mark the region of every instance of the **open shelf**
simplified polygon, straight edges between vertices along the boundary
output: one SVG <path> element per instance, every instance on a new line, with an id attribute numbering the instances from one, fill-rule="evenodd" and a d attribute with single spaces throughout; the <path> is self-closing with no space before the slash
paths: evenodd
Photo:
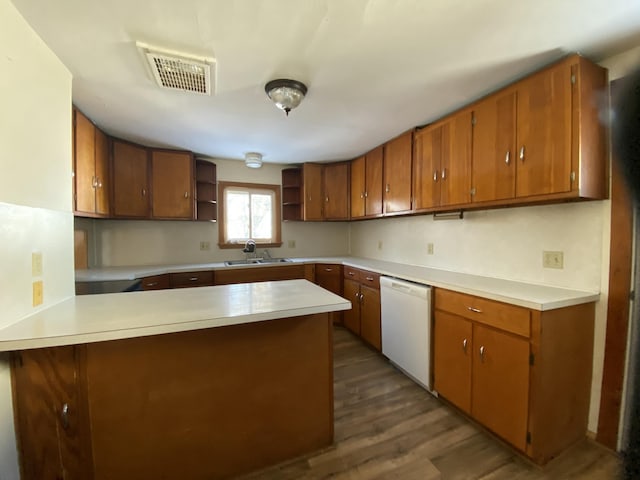
<path id="1" fill-rule="evenodd" d="M 196 159 L 196 219 L 199 221 L 217 221 L 217 204 L 216 165 L 208 161 Z"/>
<path id="2" fill-rule="evenodd" d="M 303 185 L 302 168 L 297 167 L 282 169 L 282 204 L 283 208 L 282 215 L 284 221 L 298 221 L 302 220 L 303 202 Z"/>

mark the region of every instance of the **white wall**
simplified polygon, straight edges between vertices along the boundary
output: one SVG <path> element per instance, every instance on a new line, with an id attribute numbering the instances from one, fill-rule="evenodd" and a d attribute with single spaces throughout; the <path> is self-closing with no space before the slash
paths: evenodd
<path id="1" fill-rule="evenodd" d="M 73 249 L 73 220 L 71 209 L 71 75 L 24 20 L 8 0 L 0 0 L 0 125 L 0 266 L 0 304 L 2 308 L 0 327 L 10 324 L 34 312 L 32 301 L 31 252 L 41 252 L 43 256 L 43 275 L 36 279 L 44 281 L 44 304 L 38 309 L 50 306 L 74 294 Z M 0 479 L 15 480 L 19 479 L 13 420 L 10 380 L 7 355 L 0 357 Z"/>
<path id="2" fill-rule="evenodd" d="M 86 229 L 89 233 L 89 266 L 155 265 L 162 264 L 216 262 L 244 257 L 239 249 L 221 249 L 217 248 L 218 234 L 218 224 L 209 222 L 115 220 L 98 220 L 76 219 L 76 228 Z M 349 226 L 345 223 L 318 223 L 282 222 L 283 247 L 268 249 L 273 257 L 297 257 L 346 255 L 349 248 Z M 265 164 L 259 169 L 249 169 L 240 161 L 215 159 L 218 180 L 270 184 L 281 184 L 282 165 Z M 210 241 L 211 251 L 200 251 L 200 241 Z M 290 239 L 295 241 L 295 248 L 288 248 Z"/>

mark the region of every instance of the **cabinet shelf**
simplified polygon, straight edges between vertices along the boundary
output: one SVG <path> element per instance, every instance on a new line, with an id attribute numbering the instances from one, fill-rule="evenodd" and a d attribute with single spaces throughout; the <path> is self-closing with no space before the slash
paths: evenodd
<path id="1" fill-rule="evenodd" d="M 302 196 L 303 192 L 302 183 L 302 169 L 297 167 L 282 170 L 282 194 L 283 192 L 282 204 L 283 208 L 282 215 L 284 221 L 297 221 L 302 220 Z"/>
<path id="2" fill-rule="evenodd" d="M 196 160 L 196 204 L 197 210 L 196 219 L 199 221 L 217 221 L 217 200 L 216 177 L 216 165 L 210 162 L 202 160 Z"/>

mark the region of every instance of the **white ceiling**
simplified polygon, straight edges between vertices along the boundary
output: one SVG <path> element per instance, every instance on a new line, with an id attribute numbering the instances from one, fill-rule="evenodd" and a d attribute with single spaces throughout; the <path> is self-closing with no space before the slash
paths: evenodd
<path id="1" fill-rule="evenodd" d="M 208 157 L 240 159 L 249 151 L 262 152 L 265 162 L 290 163 L 351 159 L 414 126 L 425 124 L 567 53 L 577 51 L 597 61 L 640 44 L 640 0 L 55 0 L 12 0 L 16 7 L 73 74 L 73 102 L 109 134 L 154 146 L 188 149 Z M 217 58 L 217 90 L 213 97 L 163 90 L 155 85 L 134 42 L 138 41 L 183 52 Z M 288 118 L 269 101 L 264 92 L 265 82 L 280 77 L 294 78 L 308 84 L 308 96 Z"/>

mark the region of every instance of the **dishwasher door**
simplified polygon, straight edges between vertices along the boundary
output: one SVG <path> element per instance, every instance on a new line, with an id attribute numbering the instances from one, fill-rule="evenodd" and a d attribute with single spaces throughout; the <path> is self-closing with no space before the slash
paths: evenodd
<path id="1" fill-rule="evenodd" d="M 420 385 L 431 391 L 430 356 L 431 334 L 431 290 L 429 286 L 410 282 L 389 277 L 380 277 L 381 297 L 381 313 L 382 353 L 396 366 Z"/>

